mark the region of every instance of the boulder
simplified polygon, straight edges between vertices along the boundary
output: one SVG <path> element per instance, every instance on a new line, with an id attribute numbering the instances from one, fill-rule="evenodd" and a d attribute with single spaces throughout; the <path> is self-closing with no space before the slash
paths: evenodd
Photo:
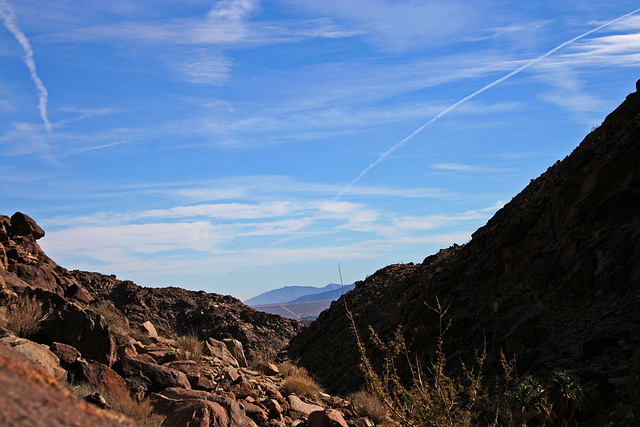
<path id="1" fill-rule="evenodd" d="M 57 380 L 63 379 L 66 375 L 66 371 L 60 367 L 59 360 L 57 356 L 45 345 L 36 343 L 27 339 L 11 336 L 0 339 L 0 343 L 10 348 L 15 352 L 21 355 L 23 359 L 32 364 L 38 366 Z"/>
<path id="2" fill-rule="evenodd" d="M 345 420 L 343 416 L 339 411 L 331 409 L 324 409 L 326 410 L 313 412 L 308 416 L 307 423 L 307 427 L 349 427 Z"/>
<path id="3" fill-rule="evenodd" d="M 146 321 L 139 325 L 138 330 L 143 336 L 145 338 L 157 339 L 158 338 L 158 334 L 155 327 L 154 326 L 150 321 Z"/>
<path id="4" fill-rule="evenodd" d="M 190 389 L 192 388 L 185 374 L 178 370 L 148 362 L 125 356 L 116 363 L 114 367 L 124 378 L 140 376 L 146 377 L 150 381 L 149 390 L 151 391 L 158 392 L 170 387 L 176 387 Z"/>
<path id="5" fill-rule="evenodd" d="M 77 349 L 86 359 L 91 359 L 110 366 L 116 361 L 116 341 L 109 331 L 106 320 L 100 315 L 90 310 L 84 310 L 75 304 L 67 302 L 63 305 L 62 309 L 53 310 L 52 314 L 41 322 L 42 327 L 40 332 L 48 342 L 57 342 L 70 345 Z"/>
<path id="6" fill-rule="evenodd" d="M 157 364 L 163 364 L 172 362 L 176 360 L 177 354 L 175 349 L 169 346 L 161 345 L 150 345 L 152 346 L 147 346 L 143 349 L 142 354 L 147 354 L 153 358 Z"/>
<path id="7" fill-rule="evenodd" d="M 174 400 L 161 395 L 152 395 L 151 400 L 154 411 L 166 417 L 164 424 L 168 426 L 203 427 L 226 427 L 230 425 L 227 413 L 223 407 L 218 403 L 207 400 L 198 399 L 192 400 Z"/>
<path id="8" fill-rule="evenodd" d="M 252 384 L 246 381 L 242 381 L 237 383 L 230 386 L 229 390 L 235 394 L 237 398 L 244 399 L 250 397 L 254 399 L 258 399 L 258 393 L 255 389 Z"/>
<path id="9" fill-rule="evenodd" d="M 167 388 L 161 392 L 152 394 L 150 398 L 151 402 L 154 407 L 165 408 L 178 408 L 186 402 L 193 401 L 208 401 L 216 404 L 224 408 L 228 421 L 227 427 L 246 427 L 246 415 L 243 407 L 239 403 L 232 399 L 203 391 L 178 389 L 179 388 Z M 171 425 L 182 425 L 180 424 L 168 424 Z"/>
<path id="10" fill-rule="evenodd" d="M 240 367 L 246 367 L 248 366 L 243 346 L 241 342 L 235 339 L 231 338 L 224 338 L 223 341 L 229 351 L 232 355 L 237 361 Z"/>
<path id="11" fill-rule="evenodd" d="M 30 236 L 37 240 L 44 237 L 45 233 L 43 229 L 30 217 L 20 212 L 16 212 L 11 218 L 10 227 L 9 233 L 13 236 Z"/>
<path id="12" fill-rule="evenodd" d="M 81 355 L 79 351 L 72 346 L 61 343 L 55 342 L 50 346 L 50 350 L 59 358 L 60 364 L 64 369 L 68 369 Z"/>
<path id="13" fill-rule="evenodd" d="M 318 405 L 303 402 L 300 398 L 295 395 L 289 395 L 287 399 L 291 410 L 299 413 L 307 417 L 311 413 L 324 410 L 324 408 Z"/>
<path id="14" fill-rule="evenodd" d="M 255 422 L 260 425 L 268 420 L 268 415 L 264 408 L 255 403 L 243 402 L 242 404 L 245 410 L 246 416 L 250 418 Z"/>
<path id="15" fill-rule="evenodd" d="M 115 395 L 120 395 L 124 393 L 129 393 L 129 387 L 122 377 L 112 369 L 101 363 L 89 360 L 79 359 L 69 367 L 69 372 L 73 374 L 76 381 L 85 381 L 89 383 L 97 389 L 107 393 L 112 393 Z"/>
<path id="16" fill-rule="evenodd" d="M 228 349 L 226 345 L 222 342 L 212 338 L 210 338 L 205 342 L 204 351 L 205 354 L 219 359 L 225 363 L 229 364 L 239 369 L 239 364 L 238 362 Z"/>
<path id="17" fill-rule="evenodd" d="M 181 360 L 171 362 L 167 367 L 178 370 L 184 373 L 191 384 L 192 388 L 196 389 L 201 376 L 201 372 L 196 362 L 192 360 Z"/>
<path id="18" fill-rule="evenodd" d="M 275 376 L 279 374 L 279 370 L 277 366 L 272 363 L 262 362 L 257 365 L 256 369 L 266 375 L 271 376 Z"/>
<path id="19" fill-rule="evenodd" d="M 135 423 L 122 417 L 116 418 L 112 413 L 101 410 L 74 396 L 43 370 L 27 362 L 17 353 L 4 345 L 0 345 L 0 409 L 0 425 L 7 426 L 89 426 L 112 427 L 135 426 Z"/>

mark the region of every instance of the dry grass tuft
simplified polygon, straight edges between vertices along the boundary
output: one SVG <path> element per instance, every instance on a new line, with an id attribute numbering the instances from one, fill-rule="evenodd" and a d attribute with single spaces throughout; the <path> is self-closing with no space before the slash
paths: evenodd
<path id="1" fill-rule="evenodd" d="M 88 395 L 98 392 L 103 396 L 105 400 L 112 410 L 121 414 L 134 421 L 141 426 L 157 427 L 163 424 L 165 417 L 159 414 L 151 412 L 153 409 L 150 402 L 146 400 L 139 402 L 130 395 L 127 391 L 117 392 L 105 392 L 96 388 L 88 382 L 83 381 L 79 383 L 70 382 L 66 382 L 65 386 L 76 396 L 81 399 Z"/>
<path id="2" fill-rule="evenodd" d="M 128 343 L 130 339 L 130 330 L 128 321 L 124 314 L 107 301 L 101 301 L 86 307 L 90 310 L 104 317 L 104 318 L 108 325 L 110 331 L 114 337 L 118 345 L 120 345 Z"/>
<path id="3" fill-rule="evenodd" d="M 285 362 L 279 366 L 280 374 L 284 376 L 283 389 L 289 394 L 295 394 L 299 396 L 310 397 L 310 398 L 317 397 L 322 391 L 321 387 L 318 384 L 310 375 L 306 369 L 302 367 L 299 367 L 289 362 Z"/>
<path id="4" fill-rule="evenodd" d="M 34 297 L 20 296 L 13 301 L 8 307 L 4 307 L 3 314 L 3 322 L 5 327 L 20 337 L 25 338 L 31 338 L 40 330 L 40 322 L 45 319 L 47 314 L 44 310 L 41 303 Z"/>
<path id="5" fill-rule="evenodd" d="M 177 352 L 177 358 L 180 360 L 192 360 L 196 362 L 196 363 L 200 363 L 202 359 L 203 351 L 204 346 L 202 342 L 198 340 L 197 336 L 192 335 L 178 337 L 175 344 Z"/>
<path id="6" fill-rule="evenodd" d="M 383 404 L 377 396 L 370 392 L 364 390 L 355 393 L 351 399 L 354 405 L 356 412 L 361 416 L 367 417 L 374 421 L 376 424 L 380 424 L 386 419 L 388 412 Z"/>

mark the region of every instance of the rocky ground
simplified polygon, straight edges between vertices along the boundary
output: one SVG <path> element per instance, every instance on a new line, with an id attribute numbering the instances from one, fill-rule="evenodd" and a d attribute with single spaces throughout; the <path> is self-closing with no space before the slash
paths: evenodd
<path id="1" fill-rule="evenodd" d="M 349 401 L 323 394 L 312 380 L 290 363 L 279 366 L 270 362 L 302 326 L 297 322 L 253 310 L 231 297 L 172 288 L 147 289 L 111 276 L 67 270 L 58 266 L 42 252 L 36 241 L 45 233 L 30 217 L 17 212 L 12 217 L 0 216 L 0 407 L 0 424 L 8 426 L 57 425 L 95 426 L 118 425 L 213 426 L 316 426 L 333 425 L 372 426 L 371 420 L 360 415 Z M 76 398 L 69 390 L 75 390 L 84 400 Z"/>

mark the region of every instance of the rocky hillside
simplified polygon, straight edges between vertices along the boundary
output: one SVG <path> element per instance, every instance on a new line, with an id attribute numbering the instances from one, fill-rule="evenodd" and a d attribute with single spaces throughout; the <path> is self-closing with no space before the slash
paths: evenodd
<path id="1" fill-rule="evenodd" d="M 202 292 L 195 292 L 177 288 L 143 288 L 130 281 L 120 281 L 114 276 L 78 271 L 71 271 L 59 266 L 43 253 L 37 242 L 45 233 L 32 218 L 19 212 L 10 217 L 0 215 L 0 283 L 20 293 L 28 288 L 45 290 L 61 297 L 85 304 L 95 301 L 108 300 L 126 315 L 133 327 L 150 320 L 164 336 L 175 338 L 179 335 L 193 334 L 204 340 L 210 337 L 217 339 L 232 338 L 238 339 L 245 346 L 250 360 L 256 355 L 267 357 L 277 354 L 302 327 L 298 322 L 254 310 L 232 297 Z"/>
<path id="2" fill-rule="evenodd" d="M 306 372 L 289 363 L 278 366 L 271 362 L 292 336 L 303 327 L 297 322 L 253 310 L 232 297 L 173 288 L 151 289 L 101 274 L 67 270 L 57 265 L 43 253 L 36 241 L 45 233 L 28 215 L 16 213 L 12 217 L 0 216 L 0 391 L 0 425 L 7 426 L 117 426 L 200 426 L 227 427 L 342 426 L 373 427 L 371 419 L 351 402 L 324 394 Z"/>
<path id="3" fill-rule="evenodd" d="M 401 326 L 410 353 L 425 367 L 432 361 L 439 331 L 438 315 L 432 310 L 438 300 L 449 309 L 444 321 L 451 324 L 444 336 L 444 349 L 451 368 L 472 360 L 475 349 L 481 350 L 486 344 L 488 374 L 498 374 L 500 352 L 515 356 L 519 372 L 543 376 L 554 370 L 566 370 L 579 377 L 583 385 L 596 387 L 606 405 L 630 398 L 639 371 L 636 357 L 640 352 L 640 141 L 640 93 L 633 93 L 564 160 L 559 161 L 531 183 L 472 236 L 472 240 L 464 246 L 454 246 L 426 258 L 421 264 L 391 265 L 356 283 L 356 289 L 345 296 L 362 336 L 367 336 L 367 327 L 371 326 L 385 339 Z M 363 378 L 358 369 L 359 356 L 347 316 L 343 297 L 291 341 L 290 354 L 313 373 L 333 392 L 347 393 L 363 386 Z"/>

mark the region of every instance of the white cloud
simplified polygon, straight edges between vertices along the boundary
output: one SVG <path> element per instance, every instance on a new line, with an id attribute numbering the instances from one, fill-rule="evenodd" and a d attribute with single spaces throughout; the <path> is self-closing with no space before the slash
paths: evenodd
<path id="1" fill-rule="evenodd" d="M 30 76 L 38 91 L 39 95 L 39 107 L 40 115 L 46 130 L 50 137 L 52 133 L 51 123 L 49 121 L 47 112 L 48 92 L 37 72 L 32 48 L 29 40 L 19 27 L 13 11 L 6 0 L 0 0 L 0 18 L 2 18 L 5 26 L 14 36 L 25 52 L 24 60 L 25 64 L 29 70 Z"/>

